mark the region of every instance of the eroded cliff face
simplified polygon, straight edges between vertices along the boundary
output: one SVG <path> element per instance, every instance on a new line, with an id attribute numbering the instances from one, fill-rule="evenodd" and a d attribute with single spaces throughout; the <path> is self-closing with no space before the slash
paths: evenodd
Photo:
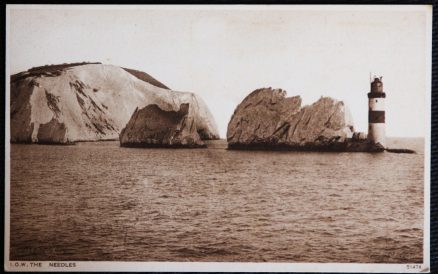
<path id="1" fill-rule="evenodd" d="M 312 105 L 301 107 L 301 98 L 297 96 L 287 98 L 285 90 L 265 88 L 256 90 L 247 96 L 237 107 L 228 125 L 227 138 L 229 148 L 244 149 L 260 148 L 269 149 L 281 148 L 300 149 L 318 149 L 322 150 L 341 149 L 345 146 L 347 139 L 351 138 L 354 131 L 352 119 L 349 111 L 343 102 L 327 97 L 322 97 Z"/>
<path id="2" fill-rule="evenodd" d="M 11 122 L 11 142 L 57 143 L 71 143 L 77 141 L 88 141 L 118 139 L 121 129 L 127 124 L 136 108 L 141 109 L 147 105 L 154 104 L 163 109 L 177 109 L 181 104 L 186 103 L 191 105 L 192 116 L 196 118 L 198 131 L 202 139 L 217 139 L 219 135 L 214 119 L 204 102 L 197 96 L 192 93 L 169 90 L 165 86 L 146 74 L 134 75 L 125 69 L 116 66 L 97 64 L 80 64 L 72 66 L 61 66 L 42 67 L 37 70 L 32 70 L 11 76 L 11 110 L 10 114 Z M 161 87 L 148 83 L 147 79 Z"/>
<path id="3" fill-rule="evenodd" d="M 132 147 L 186 147 L 190 148 L 205 147 L 198 132 L 197 125 L 198 125 L 196 116 L 194 112 L 190 110 L 190 104 L 184 103 L 177 109 L 163 109 L 155 104 L 149 105 L 139 110 L 137 108 L 126 126 L 122 131 L 120 135 L 120 142 L 121 146 Z"/>

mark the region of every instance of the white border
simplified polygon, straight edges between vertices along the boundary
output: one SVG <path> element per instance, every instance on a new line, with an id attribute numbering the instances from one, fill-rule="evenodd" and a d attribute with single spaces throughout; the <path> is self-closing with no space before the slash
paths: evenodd
<path id="1" fill-rule="evenodd" d="M 430 272 L 430 156 L 431 134 L 431 92 L 432 36 L 432 5 L 401 5 L 397 6 L 383 5 L 338 5 L 334 6 L 308 5 L 226 5 L 173 5 L 169 6 L 159 5 L 124 5 L 120 6 L 102 5 L 6 5 L 6 50 L 5 89 L 6 95 L 5 108 L 6 112 L 5 119 L 5 193 L 4 270 L 9 271 L 127 271 L 135 272 L 140 271 L 178 271 L 183 272 L 194 271 L 211 272 L 215 271 L 228 272 L 236 271 L 255 272 L 375 272 L 396 272 L 407 273 Z M 425 157 L 424 174 L 424 219 L 423 264 L 367 264 L 345 263 L 271 263 L 187 262 L 124 262 L 102 261 L 91 262 L 79 261 L 54 262 L 44 261 L 29 261 L 9 261 L 10 233 L 10 137 L 10 102 L 10 72 L 9 59 L 10 9 L 67 9 L 65 8 L 79 10 L 109 10 L 113 9 L 126 10 L 151 9 L 162 10 L 261 10 L 327 10 L 371 11 L 375 10 L 384 11 L 422 11 L 426 13 L 426 25 L 427 39 L 426 62 L 429 69 L 426 76 L 427 86 L 426 100 L 428 108 L 426 110 L 426 132 L 424 153 Z M 49 265 L 58 262 L 57 266 Z"/>
<path id="2" fill-rule="evenodd" d="M 50 267 L 48 263 L 55 263 L 45 261 L 32 263 L 41 263 L 41 267 L 31 267 L 29 262 L 13 262 L 9 262 L 10 266 L 7 271 L 19 271 L 23 272 L 32 271 L 114 271 L 141 272 L 141 271 L 160 272 L 187 272 L 191 271 L 200 272 L 293 272 L 365 272 L 370 273 L 399 272 L 408 273 L 429 272 L 425 265 L 417 264 L 364 264 L 342 263 L 246 263 L 228 262 L 224 263 L 218 262 L 110 262 L 103 261 L 95 262 L 75 262 L 71 261 L 59 262 L 64 264 L 64 267 Z M 26 263 L 28 266 L 20 267 L 14 267 L 15 264 L 20 265 Z"/>
<path id="3" fill-rule="evenodd" d="M 337 11 L 428 11 L 428 10 L 432 11 L 432 5 L 279 5 L 270 5 L 266 4 L 254 5 L 246 5 L 242 4 L 234 5 L 77 5 L 57 4 L 43 5 L 31 4 L 27 5 L 19 4 L 8 4 L 6 9 L 36 9 L 45 10 L 49 9 L 56 10 L 62 10 L 66 9 L 73 10 L 143 10 L 232 10 L 266 10 L 270 11 L 275 10 L 313 11 L 328 11 L 332 10 Z"/>

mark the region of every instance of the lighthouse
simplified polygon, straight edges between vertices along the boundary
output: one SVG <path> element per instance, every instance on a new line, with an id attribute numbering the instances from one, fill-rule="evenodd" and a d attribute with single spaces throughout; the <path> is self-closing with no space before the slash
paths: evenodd
<path id="1" fill-rule="evenodd" d="M 369 123 L 368 130 L 368 139 L 371 143 L 375 144 L 379 144 L 385 148 L 385 105 L 384 103 L 386 95 L 383 89 L 382 77 L 378 77 L 374 76 L 371 84 L 371 88 L 369 94 L 368 92 L 369 106 L 368 119 Z"/>

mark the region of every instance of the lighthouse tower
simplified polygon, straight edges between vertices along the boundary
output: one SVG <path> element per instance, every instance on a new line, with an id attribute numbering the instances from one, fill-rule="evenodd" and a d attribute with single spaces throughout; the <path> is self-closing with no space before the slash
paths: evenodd
<path id="1" fill-rule="evenodd" d="M 368 140 L 372 143 L 376 144 L 380 143 L 384 148 L 385 146 L 385 105 L 384 103 L 386 95 L 383 90 L 382 77 L 378 77 L 374 76 L 371 85 L 371 89 L 368 94 L 369 102 L 369 109 L 368 118 L 369 122 L 368 131 Z"/>

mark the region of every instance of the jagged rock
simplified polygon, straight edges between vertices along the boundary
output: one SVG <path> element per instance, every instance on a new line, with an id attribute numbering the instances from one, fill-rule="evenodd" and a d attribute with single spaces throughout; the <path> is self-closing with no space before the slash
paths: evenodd
<path id="1" fill-rule="evenodd" d="M 163 109 L 178 109 L 181 104 L 188 103 L 197 122 L 196 127 L 201 139 L 215 139 L 219 137 L 217 128 L 212 116 L 204 102 L 196 94 L 171 90 L 147 74 L 142 72 L 98 63 L 77 63 L 73 64 L 54 65 L 39 67 L 11 76 L 11 93 L 10 112 L 11 142 L 58 143 L 70 143 L 78 141 L 114 140 L 118 139 L 120 131 L 127 123 L 136 108 L 140 109 L 151 104 L 155 104 Z"/>
<path id="2" fill-rule="evenodd" d="M 188 147 L 192 148 L 199 147 L 206 147 L 198 133 L 196 119 L 193 111 L 190 111 L 190 104 L 185 103 L 180 105 L 179 110 L 166 110 L 161 108 L 155 104 L 149 105 L 140 110 L 136 109 L 130 120 L 126 126 L 122 131 L 120 135 L 120 142 L 121 146 L 130 147 Z"/>
<path id="3" fill-rule="evenodd" d="M 247 96 L 237 107 L 228 125 L 227 135 L 228 147 L 232 149 L 283 149 L 304 150 L 365 151 L 375 148 L 366 141 L 353 142 L 352 138 L 354 131 L 352 119 L 349 111 L 343 102 L 327 97 L 322 97 L 316 102 L 309 106 L 301 107 L 301 98 L 297 96 L 286 98 L 286 92 L 280 89 L 265 88 L 256 90 Z M 362 138 L 364 136 L 356 136 Z"/>

